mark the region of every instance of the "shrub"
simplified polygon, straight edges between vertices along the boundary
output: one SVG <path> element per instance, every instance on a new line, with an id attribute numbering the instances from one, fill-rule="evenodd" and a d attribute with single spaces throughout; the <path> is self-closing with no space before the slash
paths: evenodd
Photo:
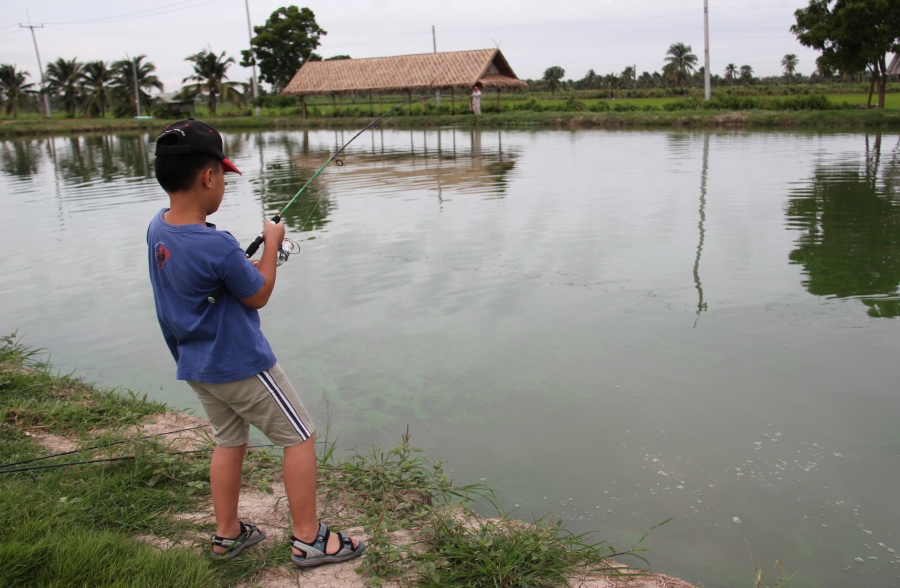
<path id="1" fill-rule="evenodd" d="M 640 106 L 634 103 L 630 103 L 616 102 L 612 107 L 613 112 L 632 112 L 640 110 Z"/>

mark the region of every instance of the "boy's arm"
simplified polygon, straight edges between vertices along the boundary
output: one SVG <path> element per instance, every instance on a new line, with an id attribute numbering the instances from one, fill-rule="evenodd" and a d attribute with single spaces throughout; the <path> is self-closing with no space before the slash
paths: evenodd
<path id="1" fill-rule="evenodd" d="M 249 307 L 256 309 L 263 308 L 267 303 L 274 288 L 276 276 L 278 250 L 284 241 L 285 229 L 284 224 L 280 222 L 276 224 L 269 221 L 264 221 L 263 231 L 264 245 L 263 253 L 256 267 L 264 279 L 264 283 L 256 293 L 249 297 L 240 299 L 242 303 Z"/>

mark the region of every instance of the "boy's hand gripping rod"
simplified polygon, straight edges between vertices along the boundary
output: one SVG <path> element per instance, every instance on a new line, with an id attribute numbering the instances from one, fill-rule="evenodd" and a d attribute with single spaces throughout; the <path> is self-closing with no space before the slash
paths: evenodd
<path id="1" fill-rule="evenodd" d="M 326 167 L 333 162 L 342 167 L 343 162 L 337 158 L 354 140 L 367 130 L 389 115 L 414 101 L 419 100 L 419 96 L 398 105 L 385 112 L 365 126 L 335 152 L 300 189 L 281 211 L 270 219 L 275 225 L 280 221 L 287 210 Z M 252 257 L 264 242 L 263 235 L 258 235 L 245 251 L 246 258 Z M 215 304 L 225 291 L 227 287 L 223 284 L 206 299 L 211 304 Z M 319 203 L 320 196 L 310 214 L 310 219 Z M 309 219 L 301 226 L 301 231 Z"/>

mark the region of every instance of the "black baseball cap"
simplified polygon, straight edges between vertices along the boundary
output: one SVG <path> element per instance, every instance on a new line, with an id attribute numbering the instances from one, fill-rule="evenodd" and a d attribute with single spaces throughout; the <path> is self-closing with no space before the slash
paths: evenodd
<path id="1" fill-rule="evenodd" d="M 225 172 L 242 173 L 224 156 L 224 139 L 212 126 L 197 120 L 190 118 L 189 119 L 169 124 L 158 137 L 156 143 L 155 156 L 161 156 L 194 153 L 205 153 L 211 155 L 222 163 Z"/>

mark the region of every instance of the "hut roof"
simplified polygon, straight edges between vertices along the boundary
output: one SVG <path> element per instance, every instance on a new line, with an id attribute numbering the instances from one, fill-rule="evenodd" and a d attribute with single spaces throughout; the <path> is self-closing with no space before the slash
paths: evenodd
<path id="1" fill-rule="evenodd" d="M 471 87 L 480 81 L 484 86 L 500 88 L 526 88 L 528 84 L 518 79 L 498 48 L 478 50 L 408 55 L 390 57 L 312 61 L 305 62 L 283 91 L 284 95 L 302 95 L 359 92 L 416 91 L 452 87 Z"/>
<path id="2" fill-rule="evenodd" d="M 887 73 L 890 74 L 900 74 L 900 53 L 895 53 L 892 60 L 888 66 Z"/>

